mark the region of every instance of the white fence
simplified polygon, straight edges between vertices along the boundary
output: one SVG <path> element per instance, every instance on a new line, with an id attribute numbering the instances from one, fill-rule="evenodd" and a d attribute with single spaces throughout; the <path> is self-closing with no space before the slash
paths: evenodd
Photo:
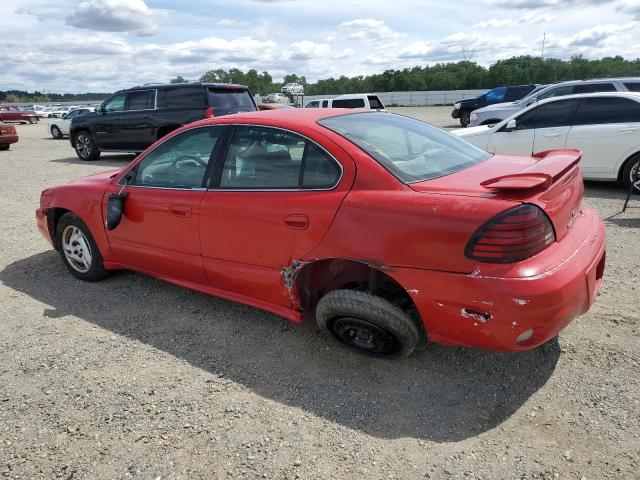
<path id="1" fill-rule="evenodd" d="M 379 97 L 386 106 L 422 106 L 451 105 L 457 100 L 469 98 L 474 98 L 486 91 L 486 90 L 462 90 L 440 91 L 412 91 L 390 92 L 371 92 Z M 339 95 L 319 95 L 315 96 L 304 96 L 304 104 L 314 100 L 328 98 L 333 98 Z"/>

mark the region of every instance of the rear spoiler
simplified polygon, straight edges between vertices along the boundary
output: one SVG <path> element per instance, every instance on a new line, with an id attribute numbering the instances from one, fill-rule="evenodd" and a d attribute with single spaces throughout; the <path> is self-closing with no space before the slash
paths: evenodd
<path id="1" fill-rule="evenodd" d="M 493 190 L 515 190 L 548 189 L 556 179 L 560 177 L 579 163 L 582 157 L 581 151 L 576 149 L 560 149 L 541 152 L 533 154 L 531 157 L 537 161 L 520 173 L 502 176 L 489 179 L 480 184 L 484 187 Z"/>

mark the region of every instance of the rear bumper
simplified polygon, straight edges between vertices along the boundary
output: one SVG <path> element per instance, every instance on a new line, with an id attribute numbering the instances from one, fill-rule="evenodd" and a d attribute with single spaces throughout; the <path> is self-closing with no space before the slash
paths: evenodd
<path id="1" fill-rule="evenodd" d="M 452 118 L 457 119 L 460 117 L 461 111 L 460 109 L 454 109 L 451 114 Z"/>
<path id="2" fill-rule="evenodd" d="M 5 145 L 17 143 L 20 137 L 16 134 L 6 134 L 4 135 L 0 135 L 0 145 Z"/>
<path id="3" fill-rule="evenodd" d="M 526 261 L 533 262 L 541 255 L 557 255 L 552 260 L 555 267 L 541 274 L 518 278 L 508 277 L 508 265 L 504 277 L 483 275 L 481 268 L 469 275 L 399 268 L 390 274 L 404 286 L 412 297 L 423 319 L 429 340 L 438 343 L 503 351 L 523 351 L 537 347 L 555 336 L 575 318 L 587 312 L 595 299 L 603 277 L 605 261 L 605 231 L 603 222 L 594 211 L 584 207 L 584 218 L 574 226 L 574 230 L 559 242 L 564 244 L 562 249 L 548 249 Z M 531 329 L 531 338 L 518 343 L 516 339 Z"/>

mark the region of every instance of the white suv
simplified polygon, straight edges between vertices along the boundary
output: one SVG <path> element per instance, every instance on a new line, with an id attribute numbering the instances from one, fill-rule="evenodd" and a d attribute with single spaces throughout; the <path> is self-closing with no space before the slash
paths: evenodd
<path id="1" fill-rule="evenodd" d="M 321 99 L 311 101 L 305 105 L 305 108 L 362 108 L 380 110 L 386 109 L 383 103 L 377 95 L 365 94 L 346 94 L 330 99 Z"/>

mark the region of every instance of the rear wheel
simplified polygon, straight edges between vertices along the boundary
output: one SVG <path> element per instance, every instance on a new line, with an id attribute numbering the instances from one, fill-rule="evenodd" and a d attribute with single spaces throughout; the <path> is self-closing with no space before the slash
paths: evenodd
<path id="1" fill-rule="evenodd" d="M 470 123 L 470 113 L 472 112 L 466 111 L 462 111 L 460 115 L 460 122 L 462 126 L 466 128 Z"/>
<path id="2" fill-rule="evenodd" d="M 635 194 L 640 192 L 640 154 L 629 159 L 625 164 L 623 168 L 622 175 L 622 179 L 626 190 L 630 190 L 632 183 L 635 187 L 634 190 Z"/>
<path id="3" fill-rule="evenodd" d="M 62 139 L 63 137 L 63 135 L 60 129 L 56 125 L 52 125 L 50 130 L 51 130 L 52 137 L 55 139 Z"/>
<path id="4" fill-rule="evenodd" d="M 89 230 L 79 217 L 72 213 L 68 212 L 60 218 L 56 227 L 56 244 L 65 265 L 74 276 L 82 280 L 89 281 L 97 281 L 106 277 L 108 273 L 104 268 L 101 254 Z"/>
<path id="5" fill-rule="evenodd" d="M 29 123 L 32 124 L 36 124 L 38 122 L 38 118 L 36 117 L 29 117 Z"/>
<path id="6" fill-rule="evenodd" d="M 1 144 L 0 146 L 0 150 L 8 150 L 10 148 L 10 144 Z"/>
<path id="7" fill-rule="evenodd" d="M 316 308 L 316 320 L 320 328 L 354 351 L 370 356 L 390 358 L 410 355 L 414 351 L 420 340 L 419 330 L 408 314 L 385 299 L 364 291 L 348 290 L 335 290 L 322 297 Z"/>
<path id="8" fill-rule="evenodd" d="M 74 144 L 75 148 L 77 154 L 80 159 L 86 161 L 97 160 L 100 156 L 100 151 L 95 145 L 90 135 L 87 131 L 80 131 L 76 136 Z"/>

